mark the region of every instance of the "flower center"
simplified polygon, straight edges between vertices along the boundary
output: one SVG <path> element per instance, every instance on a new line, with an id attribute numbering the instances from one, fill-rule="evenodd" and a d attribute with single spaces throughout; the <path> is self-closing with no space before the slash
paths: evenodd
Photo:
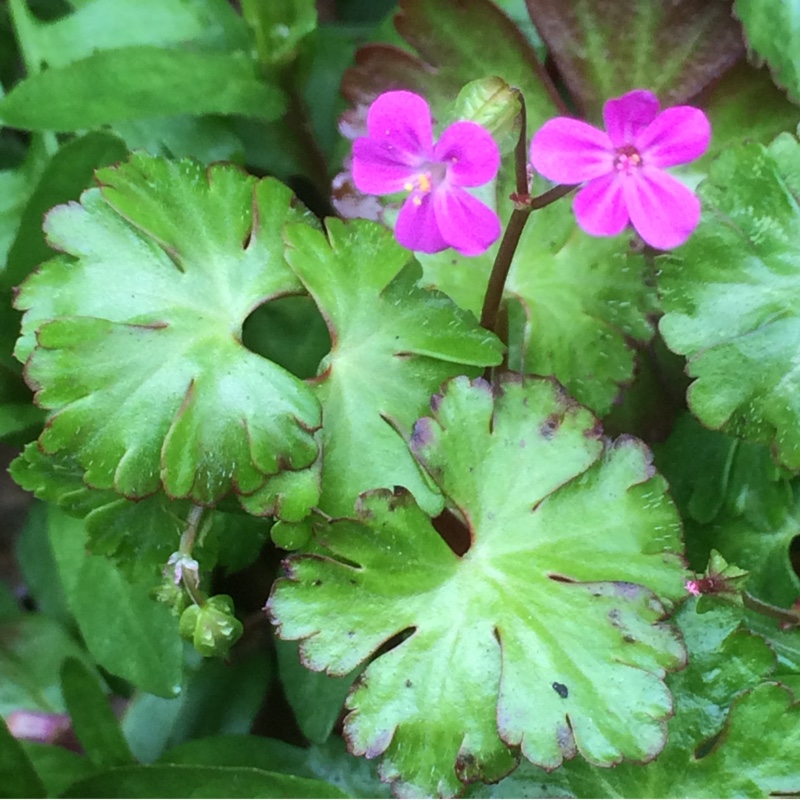
<path id="1" fill-rule="evenodd" d="M 617 149 L 614 161 L 614 169 L 618 172 L 623 172 L 629 175 L 634 168 L 640 168 L 642 165 L 642 159 L 636 148 L 631 145 L 626 145 Z"/>
<path id="2" fill-rule="evenodd" d="M 431 162 L 427 162 L 420 171 L 404 184 L 404 189 L 409 192 L 413 192 L 412 202 L 416 205 L 422 204 L 422 196 L 428 193 L 437 185 L 443 181 L 446 176 L 447 168 L 445 163 Z"/>

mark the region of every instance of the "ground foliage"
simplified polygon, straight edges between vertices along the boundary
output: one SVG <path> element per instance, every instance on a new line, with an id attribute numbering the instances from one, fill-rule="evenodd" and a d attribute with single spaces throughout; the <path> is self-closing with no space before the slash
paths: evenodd
<path id="1" fill-rule="evenodd" d="M 798 3 L 734 0 L 398 0 L 60 0 L 11 0 L 0 11 L 0 433 L 13 480 L 28 493 L 21 528 L 0 531 L 14 549 L 0 592 L 0 795 L 23 797 L 293 797 L 434 796 L 515 797 L 761 796 L 800 793 L 800 508 L 799 500 L 800 108 Z M 524 102 L 528 138 L 551 118 L 568 113 L 598 125 L 604 101 L 636 88 L 654 91 L 664 106 L 691 103 L 707 113 L 714 135 L 706 156 L 675 171 L 702 200 L 702 220 L 688 243 L 666 254 L 647 247 L 633 233 L 594 239 L 578 228 L 567 198 L 533 211 L 511 260 L 499 326 L 478 324 L 499 242 L 477 257 L 408 252 L 393 237 L 399 201 L 357 193 L 351 174 L 351 141 L 365 134 L 367 107 L 386 90 L 416 91 L 430 104 L 436 134 L 465 117 L 493 130 L 504 162 L 496 180 L 477 192 L 507 226 L 515 210 L 515 150 Z M 552 187 L 531 175 L 534 196 Z"/>

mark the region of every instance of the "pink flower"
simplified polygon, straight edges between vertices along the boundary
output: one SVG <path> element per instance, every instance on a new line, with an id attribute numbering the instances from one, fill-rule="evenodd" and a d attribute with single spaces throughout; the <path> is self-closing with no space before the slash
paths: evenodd
<path id="1" fill-rule="evenodd" d="M 531 146 L 531 161 L 534 168 L 549 180 L 562 184 L 587 183 L 575 196 L 573 207 L 578 223 L 587 233 L 598 236 L 612 236 L 621 233 L 629 221 L 647 244 L 660 249 L 674 248 L 686 241 L 697 225 L 700 217 L 700 203 L 693 193 L 663 169 L 695 160 L 707 150 L 711 133 L 709 121 L 701 110 L 687 106 L 677 106 L 659 113 L 659 101 L 650 91 L 638 90 L 606 102 L 603 111 L 606 133 L 580 120 L 562 117 L 548 121 L 534 136 Z"/>
<path id="2" fill-rule="evenodd" d="M 429 106 L 421 96 L 406 91 L 392 91 L 380 95 L 369 108 L 367 119 L 367 135 L 354 142 L 352 175 L 356 186 L 364 194 L 389 194 L 405 190 L 411 192 L 401 208 L 394 233 L 400 243 L 411 250 L 433 253 L 452 247 L 464 255 L 470 256 L 482 254 L 500 235 L 500 223 L 497 214 L 461 187 L 477 187 L 495 178 L 500 162 L 499 151 L 489 132 L 475 122 L 462 121 L 451 124 L 434 144 Z"/>

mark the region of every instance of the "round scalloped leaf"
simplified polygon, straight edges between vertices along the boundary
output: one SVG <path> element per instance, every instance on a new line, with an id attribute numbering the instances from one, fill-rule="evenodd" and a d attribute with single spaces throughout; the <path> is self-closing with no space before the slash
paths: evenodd
<path id="1" fill-rule="evenodd" d="M 101 187 L 84 192 L 79 203 L 56 207 L 45 221 L 50 244 L 68 254 L 48 262 L 21 287 L 16 306 L 26 311 L 16 355 L 26 362 L 26 375 L 40 405 L 53 411 L 38 443 L 46 453 L 72 453 L 82 465 L 88 485 L 139 499 L 163 487 L 169 495 L 211 505 L 232 490 L 245 496 L 254 493 L 282 469 L 301 470 L 314 464 L 318 451 L 313 432 L 320 426 L 320 407 L 310 388 L 286 370 L 246 349 L 241 342 L 242 324 L 252 309 L 274 297 L 303 290 L 284 261 L 281 231 L 285 222 L 309 219 L 287 188 L 271 178 L 259 181 L 228 165 L 205 168 L 193 161 L 170 162 L 139 154 L 122 166 L 97 172 Z"/>
<path id="2" fill-rule="evenodd" d="M 344 675 L 391 641 L 393 647 L 375 658 L 349 698 L 345 732 L 353 752 L 371 757 L 384 753 L 382 775 L 401 793 L 456 793 L 462 781 L 498 779 L 514 767 L 513 745 L 533 762 L 551 769 L 578 752 L 594 763 L 610 766 L 623 758 L 650 760 L 661 750 L 672 702 L 664 682 L 665 671 L 684 664 L 684 648 L 673 630 L 663 623 L 666 602 L 682 596 L 685 575 L 680 558 L 680 524 L 662 478 L 654 474 L 646 447 L 629 437 L 608 445 L 592 416 L 549 380 L 506 381 L 495 396 L 485 382 L 456 378 L 433 400 L 434 416 L 417 421 L 410 446 L 470 531 L 471 545 L 463 558 L 453 553 L 409 495 L 378 491 L 361 496 L 355 520 L 337 520 L 317 532 L 322 554 L 296 556 L 287 560 L 288 578 L 276 582 L 268 607 L 283 639 L 301 640 L 301 654 L 308 668 Z"/>
<path id="3" fill-rule="evenodd" d="M 691 410 L 706 425 L 759 443 L 770 444 L 779 461 L 792 469 L 800 468 L 800 367 L 797 356 L 800 339 L 800 145 L 791 134 L 780 135 L 768 149 L 754 142 L 727 150 L 712 165 L 709 178 L 698 190 L 704 209 L 701 225 L 679 254 L 664 263 L 659 281 L 666 313 L 659 326 L 669 348 L 689 358 L 688 372 L 695 380 L 687 393 Z"/>
<path id="4" fill-rule="evenodd" d="M 323 463 L 321 507 L 330 514 L 351 514 L 357 496 L 368 489 L 398 485 L 408 488 L 425 508 L 433 511 L 441 507 L 437 492 L 429 486 L 403 441 L 387 421 L 408 429 L 425 410 L 431 396 L 447 378 L 462 374 L 476 375 L 481 368 L 501 362 L 503 347 L 498 338 L 479 327 L 473 316 L 463 311 L 439 292 L 418 288 L 419 268 L 408 264 L 409 255 L 383 226 L 363 220 L 347 224 L 332 218 L 326 222 L 328 237 L 304 225 L 287 226 L 285 235 L 287 260 L 316 302 L 331 331 L 332 350 L 323 360 L 314 385 L 323 408 Z"/>

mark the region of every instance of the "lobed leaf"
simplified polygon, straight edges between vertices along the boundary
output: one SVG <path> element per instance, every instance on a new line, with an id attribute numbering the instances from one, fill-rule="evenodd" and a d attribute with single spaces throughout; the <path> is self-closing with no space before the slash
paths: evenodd
<path id="1" fill-rule="evenodd" d="M 380 650 L 349 697 L 345 731 L 352 752 L 372 758 L 383 753 L 381 774 L 400 793 L 454 795 L 465 781 L 498 779 L 514 768 L 516 745 L 529 760 L 551 769 L 579 752 L 595 764 L 612 765 L 625 757 L 649 761 L 661 750 L 672 702 L 663 680 L 665 671 L 683 665 L 684 648 L 663 620 L 666 603 L 684 594 L 677 516 L 643 446 L 631 438 L 605 444 L 591 414 L 568 399 L 551 380 L 505 380 L 494 395 L 485 382 L 456 378 L 433 400 L 433 417 L 418 421 L 410 445 L 470 534 L 471 545 L 462 558 L 450 549 L 408 494 L 377 491 L 361 496 L 355 519 L 340 519 L 317 531 L 321 552 L 291 557 L 286 561 L 289 578 L 277 581 L 267 606 L 282 638 L 301 641 L 301 656 L 309 668 L 342 676 Z"/>
<path id="2" fill-rule="evenodd" d="M 313 466 L 319 450 L 313 433 L 320 425 L 320 408 L 309 387 L 281 367 L 248 351 L 241 343 L 242 323 L 253 308 L 274 297 L 302 290 L 285 263 L 280 232 L 284 222 L 306 219 L 287 189 L 272 179 L 257 181 L 226 165 L 205 169 L 191 161 L 168 162 L 140 154 L 123 166 L 98 172 L 101 188 L 85 192 L 79 204 L 58 207 L 45 222 L 50 244 L 73 256 L 54 259 L 27 280 L 17 297 L 17 306 L 27 311 L 17 351 L 40 405 L 53 411 L 38 444 L 47 453 L 72 454 L 84 469 L 89 487 L 112 490 L 129 498 L 143 498 L 163 487 L 170 496 L 208 505 L 232 491 L 245 496 L 264 490 L 260 503 L 251 502 L 254 511 L 268 514 L 281 490 L 266 483 L 283 469 L 302 470 Z"/>
<path id="3" fill-rule="evenodd" d="M 320 373 L 313 384 L 323 409 L 323 462 L 321 507 L 329 514 L 351 514 L 356 497 L 367 489 L 400 485 L 409 489 L 427 509 L 437 507 L 439 502 L 408 452 L 404 442 L 388 423 L 408 427 L 424 410 L 432 393 L 448 378 L 501 362 L 503 343 L 478 326 L 473 316 L 460 310 L 443 294 L 418 288 L 419 268 L 406 265 L 409 253 L 397 244 L 385 227 L 364 220 L 347 224 L 332 218 L 326 222 L 328 238 L 305 225 L 286 226 L 287 260 L 318 306 L 329 327 L 333 347 L 320 366 Z"/>
<path id="4" fill-rule="evenodd" d="M 800 338 L 798 259 L 797 241 L 800 234 L 800 145 L 792 135 L 781 134 L 769 148 L 753 143 L 729 149 L 712 166 L 710 174 L 698 191 L 705 210 L 699 228 L 679 254 L 664 262 L 658 282 L 666 312 L 659 327 L 671 350 L 689 357 L 688 374 L 695 379 L 688 392 L 690 409 L 706 426 L 770 446 L 778 461 L 791 469 L 800 468 L 800 372 L 795 359 Z"/>

